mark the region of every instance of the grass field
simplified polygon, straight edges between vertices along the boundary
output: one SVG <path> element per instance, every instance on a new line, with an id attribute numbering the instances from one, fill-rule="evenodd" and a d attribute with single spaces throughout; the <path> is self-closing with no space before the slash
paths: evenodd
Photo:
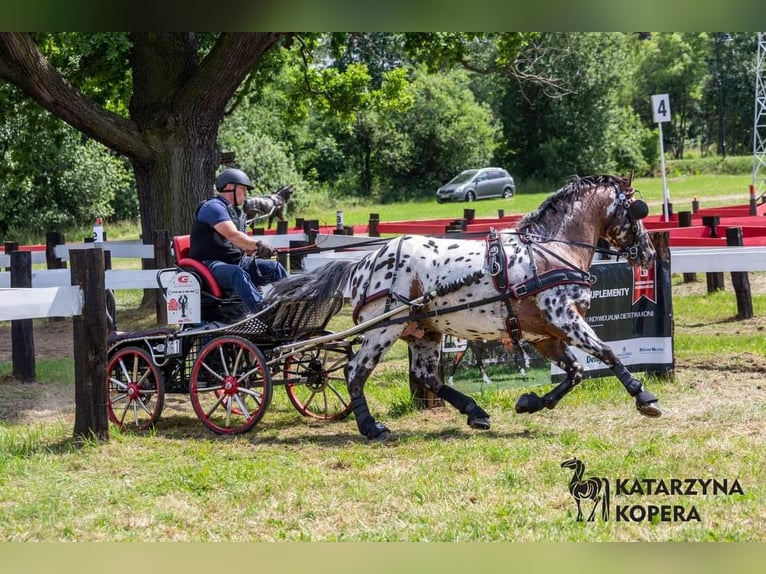
<path id="1" fill-rule="evenodd" d="M 418 411 L 410 403 L 405 347 L 398 342 L 366 385 L 371 411 L 394 431 L 394 441 L 371 445 L 358 434 L 353 418 L 329 424 L 301 418 L 278 387 L 267 415 L 251 433 L 237 438 L 212 435 L 193 415 L 187 395 L 170 395 L 155 430 L 136 435 L 112 429 L 107 443 L 73 441 L 74 385 L 71 359 L 57 357 L 38 360 L 38 383 L 20 383 L 9 376 L 10 363 L 0 363 L 0 541 L 467 541 L 766 541 L 766 425 L 766 274 L 752 274 L 755 319 L 733 321 L 736 311 L 730 283 L 725 292 L 707 296 L 703 281 L 688 285 L 673 277 L 676 374 L 667 380 L 646 379 L 646 384 L 661 400 L 665 416 L 652 420 L 641 417 L 615 378 L 586 381 L 552 410 L 529 415 L 516 415 L 513 404 L 529 382 L 491 370 L 497 384 L 480 385 L 474 369 L 462 371 L 460 382 L 492 416 L 491 431 L 470 430 L 461 414 L 448 407 Z M 604 477 L 611 485 L 610 518 L 578 523 L 576 504 L 567 487 L 573 472 L 560 464 L 574 456 L 586 463 L 585 477 Z M 127 293 L 120 310 L 127 327 L 149 323 L 154 310 L 137 310 L 138 294 Z M 687 493 L 656 491 L 660 481 L 667 486 L 675 480 L 694 487 Z"/>

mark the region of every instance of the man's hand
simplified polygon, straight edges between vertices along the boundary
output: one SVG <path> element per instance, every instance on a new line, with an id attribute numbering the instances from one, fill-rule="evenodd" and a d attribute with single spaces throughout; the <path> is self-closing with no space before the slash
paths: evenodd
<path id="1" fill-rule="evenodd" d="M 273 249 L 269 246 L 261 242 L 259 242 L 256 249 L 254 253 L 257 258 L 268 259 L 272 257 L 274 253 Z"/>

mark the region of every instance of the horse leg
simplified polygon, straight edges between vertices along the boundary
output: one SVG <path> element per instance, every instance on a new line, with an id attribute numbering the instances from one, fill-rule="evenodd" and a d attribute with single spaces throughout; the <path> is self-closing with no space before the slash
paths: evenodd
<path id="1" fill-rule="evenodd" d="M 450 386 L 444 384 L 436 375 L 439 357 L 439 343 L 441 335 L 437 333 L 427 333 L 422 339 L 410 339 L 409 344 L 412 357 L 410 368 L 418 380 L 422 381 L 426 386 L 435 392 L 437 396 L 457 408 L 460 413 L 467 415 L 467 424 L 473 428 L 487 430 L 491 427 L 488 413 L 478 406 L 473 398 L 464 394 Z"/>
<path id="2" fill-rule="evenodd" d="M 476 360 L 478 368 L 484 384 L 491 384 L 492 382 L 485 370 L 483 360 L 486 349 L 487 351 L 488 343 L 481 341 L 476 341 L 473 347 Z"/>
<path id="3" fill-rule="evenodd" d="M 579 313 L 575 311 L 574 306 L 564 306 L 564 312 L 552 302 L 545 298 L 547 304 L 541 307 L 542 314 L 550 324 L 561 330 L 568 345 L 572 345 L 597 358 L 610 368 L 623 385 L 630 396 L 636 398 L 636 407 L 641 414 L 648 417 L 658 417 L 662 414 L 658 404 L 658 399 L 650 392 L 645 390 L 642 383 L 634 377 L 617 357 L 609 345 L 602 341 Z"/>
<path id="4" fill-rule="evenodd" d="M 452 385 L 454 382 L 454 376 L 456 372 L 459 365 L 462 361 L 467 350 L 463 350 L 457 352 L 454 360 L 451 366 L 451 371 L 448 380 L 447 384 Z"/>
<path id="5" fill-rule="evenodd" d="M 635 398 L 636 408 L 642 415 L 653 418 L 661 416 L 662 412 L 659 407 L 657 397 L 650 392 L 644 389 L 643 384 L 633 376 L 619 359 L 608 344 L 602 341 L 582 317 L 577 315 L 569 331 L 569 344 L 575 346 L 597 358 L 610 368 L 623 385 L 630 396 Z"/>
<path id="6" fill-rule="evenodd" d="M 517 413 L 534 413 L 544 408 L 553 409 L 561 399 L 577 385 L 582 381 L 583 368 L 574 355 L 564 342 L 558 339 L 549 339 L 533 343 L 540 353 L 552 360 L 566 373 L 565 379 L 550 391 L 541 397 L 533 392 L 522 395 L 516 402 L 515 409 Z"/>
<path id="7" fill-rule="evenodd" d="M 662 413 L 659 407 L 657 397 L 652 393 L 644 389 L 643 384 L 632 375 L 621 361 L 617 357 L 608 345 L 602 343 L 603 347 L 599 354 L 593 354 L 610 368 L 623 385 L 630 396 L 635 398 L 637 410 L 643 415 L 652 418 L 660 417 Z"/>
<path id="8" fill-rule="evenodd" d="M 370 440 L 381 441 L 388 439 L 390 431 L 385 425 L 377 421 L 370 413 L 364 392 L 365 383 L 385 352 L 397 340 L 399 333 L 392 328 L 385 328 L 379 330 L 371 331 L 365 338 L 359 350 L 345 367 L 345 375 L 352 408 L 359 432 Z"/>

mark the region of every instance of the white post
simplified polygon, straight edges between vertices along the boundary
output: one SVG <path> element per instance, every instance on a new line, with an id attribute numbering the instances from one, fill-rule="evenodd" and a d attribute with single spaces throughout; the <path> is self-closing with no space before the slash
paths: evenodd
<path id="1" fill-rule="evenodd" d="M 663 191 L 663 213 L 664 219 L 667 223 L 669 220 L 669 190 L 667 186 L 664 152 L 664 145 L 662 127 L 662 123 L 658 123 L 659 133 L 659 143 L 660 149 L 661 167 Z"/>
<path id="2" fill-rule="evenodd" d="M 651 95 L 653 119 L 658 125 L 659 131 L 659 137 L 661 166 L 663 185 L 663 213 L 665 222 L 669 221 L 670 216 L 669 203 L 669 191 L 667 186 L 664 153 L 664 146 L 662 128 L 662 123 L 671 120 L 671 115 L 668 94 Z"/>

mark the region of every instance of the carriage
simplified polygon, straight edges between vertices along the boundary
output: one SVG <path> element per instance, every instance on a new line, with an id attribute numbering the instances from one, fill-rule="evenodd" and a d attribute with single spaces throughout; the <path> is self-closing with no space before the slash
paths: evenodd
<path id="1" fill-rule="evenodd" d="M 565 378 L 542 397 L 531 391 L 520 396 L 515 407 L 517 414 L 552 409 L 583 380 L 583 368 L 569 347 L 576 347 L 604 363 L 620 381 L 642 416 L 661 416 L 658 400 L 583 319 L 590 304 L 590 265 L 596 251 L 623 258 L 632 265 L 646 269 L 655 264 L 655 252 L 642 221 L 649 208 L 632 187 L 632 178 L 601 175 L 573 179 L 520 221 L 515 229 L 491 231 L 485 241 L 405 235 L 394 238 L 359 260 L 330 262 L 319 270 L 293 275 L 270 285 L 264 299 L 270 304 L 261 313 L 234 321 L 224 319 L 233 303 L 219 289 L 205 266 L 185 256 L 189 237 L 173 239 L 178 267 L 158 272 L 180 277 L 180 271 L 197 276 L 204 287 L 203 308 L 225 320 L 210 316 L 180 328 L 116 335 L 108 352 L 109 418 L 118 425 L 146 429 L 160 417 L 165 392 L 188 392 L 199 420 L 216 433 L 231 434 L 249 431 L 263 416 L 272 398 L 273 386 L 284 385 L 292 403 L 303 415 L 337 420 L 353 413 L 359 433 L 370 440 L 385 440 L 391 431 L 370 413 L 363 387 L 385 352 L 400 338 L 408 343 L 412 376 L 464 415 L 470 428 L 489 430 L 491 417 L 472 398 L 443 382 L 437 373 L 443 334 L 476 340 L 526 342 L 565 371 Z M 355 326 L 336 334 L 326 331 L 327 323 L 343 304 L 347 293 Z"/>
<path id="2" fill-rule="evenodd" d="M 158 270 L 158 283 L 165 294 L 169 277 L 191 272 L 201 287 L 201 322 L 134 332 L 110 332 L 107 367 L 109 420 L 123 429 L 148 430 L 161 417 L 166 393 L 188 393 L 195 413 L 206 427 L 218 434 L 235 434 L 247 432 L 255 426 L 269 407 L 275 386 L 283 386 L 292 405 L 304 416 L 327 420 L 340 420 L 350 413 L 350 403 L 346 396 L 343 369 L 352 355 L 356 338 L 340 339 L 326 329 L 328 323 L 343 305 L 341 293 L 323 302 L 305 300 L 281 301 L 256 314 L 243 314 L 239 300 L 230 293 L 223 292 L 204 266 L 188 257 L 188 235 L 173 239 L 177 263 L 175 267 Z"/>

